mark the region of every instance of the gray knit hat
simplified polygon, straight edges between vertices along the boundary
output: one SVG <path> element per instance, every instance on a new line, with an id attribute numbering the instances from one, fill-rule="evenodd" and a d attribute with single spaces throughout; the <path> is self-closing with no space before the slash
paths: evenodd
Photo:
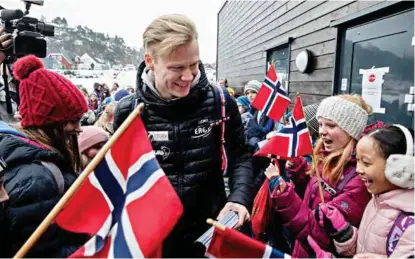
<path id="1" fill-rule="evenodd" d="M 245 85 L 244 92 L 246 95 L 246 91 L 251 90 L 257 93 L 258 93 L 262 84 L 260 84 L 262 83 L 256 80 L 252 80 L 250 81 Z"/>
<path id="2" fill-rule="evenodd" d="M 341 128 L 351 136 L 357 140 L 360 136 L 367 124 L 368 117 L 368 113 L 363 109 L 359 105 L 342 98 L 336 96 L 332 96 L 324 99 L 319 106 L 317 110 L 316 118 L 322 117 L 333 121 Z"/>
<path id="3" fill-rule="evenodd" d="M 318 135 L 319 129 L 319 124 L 317 119 L 316 116 L 317 109 L 320 103 L 315 103 L 310 105 L 304 106 L 304 109 L 303 109 L 307 125 L 311 135 Z"/>

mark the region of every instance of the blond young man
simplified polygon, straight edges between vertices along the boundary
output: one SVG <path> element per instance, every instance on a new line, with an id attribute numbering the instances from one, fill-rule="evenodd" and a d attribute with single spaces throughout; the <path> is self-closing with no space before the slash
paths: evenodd
<path id="1" fill-rule="evenodd" d="M 201 257 L 193 246 L 194 241 L 207 229 L 206 218 L 221 218 L 229 211 L 235 211 L 239 217 L 239 226 L 250 219 L 248 209 L 253 200 L 252 185 L 253 174 L 250 156 L 246 148 L 243 127 L 236 103 L 232 98 L 226 104 L 226 113 L 230 118 L 225 124 L 225 138 L 228 149 L 228 173 L 230 180 L 230 195 L 226 197 L 223 178 L 221 144 L 221 126 L 210 126 L 213 121 L 220 119 L 220 106 L 217 101 L 219 97 L 217 88 L 209 84 L 199 57 L 198 35 L 194 23 L 183 15 L 165 15 L 156 19 L 148 26 L 143 35 L 143 42 L 145 50 L 145 61 L 138 67 L 136 93 L 121 100 L 116 109 L 114 117 L 115 127 L 119 127 L 136 105 L 143 102 L 145 107 L 142 117 L 159 162 L 182 201 L 184 208 L 184 215 L 163 245 L 163 257 Z"/>

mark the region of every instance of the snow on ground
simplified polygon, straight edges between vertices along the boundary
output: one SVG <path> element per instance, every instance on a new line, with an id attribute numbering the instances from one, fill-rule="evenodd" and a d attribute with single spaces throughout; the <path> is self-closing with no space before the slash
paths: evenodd
<path id="1" fill-rule="evenodd" d="M 63 75 L 76 85 L 85 87 L 89 92 L 92 92 L 94 83 L 105 83 L 111 88 L 114 82 L 118 83 L 121 89 L 124 89 L 130 87 L 135 87 L 136 75 L 136 71 L 121 71 L 105 70 L 101 71 L 91 70 L 73 70 L 73 72 L 77 74 L 76 76 L 70 75 L 64 75 L 64 70 L 55 71 Z"/>

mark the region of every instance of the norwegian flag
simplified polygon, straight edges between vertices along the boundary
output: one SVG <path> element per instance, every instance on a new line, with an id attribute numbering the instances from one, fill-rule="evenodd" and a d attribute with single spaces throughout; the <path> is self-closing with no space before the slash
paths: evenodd
<path id="1" fill-rule="evenodd" d="M 307 126 L 303 110 L 303 107 L 301 97 L 297 95 L 292 115 L 289 120 L 289 124 L 287 125 L 279 132 L 262 146 L 259 151 L 255 153 L 255 156 L 264 156 L 273 155 L 278 156 L 285 159 L 308 155 L 312 153 L 313 149 L 310 135 Z"/>
<path id="2" fill-rule="evenodd" d="M 227 227 L 223 230 L 219 229 L 215 227 L 212 239 L 205 254 L 211 258 L 291 258 L 289 255 L 284 253 L 265 244 L 251 238 L 234 229 L 228 228 Z"/>
<path id="3" fill-rule="evenodd" d="M 285 90 L 281 85 L 278 79 L 275 69 L 273 65 L 270 65 L 266 77 L 256 97 L 252 103 L 252 106 L 263 112 L 268 117 L 275 121 L 279 121 L 290 104 L 290 100 L 288 94 Z"/>
<path id="4" fill-rule="evenodd" d="M 82 247 L 70 257 L 127 258 L 161 257 L 162 243 L 173 228 L 183 213 L 183 207 L 176 193 L 157 161 L 143 124 L 140 117 L 137 117 L 111 148 L 96 168 L 83 183 L 58 216 L 55 222 L 63 228 L 73 232 L 91 234 L 92 238 Z"/>

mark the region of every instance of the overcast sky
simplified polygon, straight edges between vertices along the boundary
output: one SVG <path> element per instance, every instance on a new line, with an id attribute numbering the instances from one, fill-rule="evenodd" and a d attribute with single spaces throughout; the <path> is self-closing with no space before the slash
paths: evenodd
<path id="1" fill-rule="evenodd" d="M 39 19 L 42 14 L 49 20 L 58 16 L 66 18 L 70 26 L 80 25 L 87 26 L 95 31 L 99 32 L 108 33 L 112 36 L 117 35 L 123 37 L 127 45 L 140 47 L 142 44 L 142 34 L 147 25 L 158 16 L 171 13 L 179 13 L 187 16 L 195 22 L 199 33 L 200 53 L 202 61 L 211 63 L 216 61 L 216 43 L 217 13 L 224 0 L 148 0 L 144 1 L 138 0 L 45 0 L 44 6 L 32 6 L 30 15 Z M 0 0 L 0 5 L 6 8 L 14 9 L 18 8 L 23 10 L 24 4 L 19 0 Z"/>

